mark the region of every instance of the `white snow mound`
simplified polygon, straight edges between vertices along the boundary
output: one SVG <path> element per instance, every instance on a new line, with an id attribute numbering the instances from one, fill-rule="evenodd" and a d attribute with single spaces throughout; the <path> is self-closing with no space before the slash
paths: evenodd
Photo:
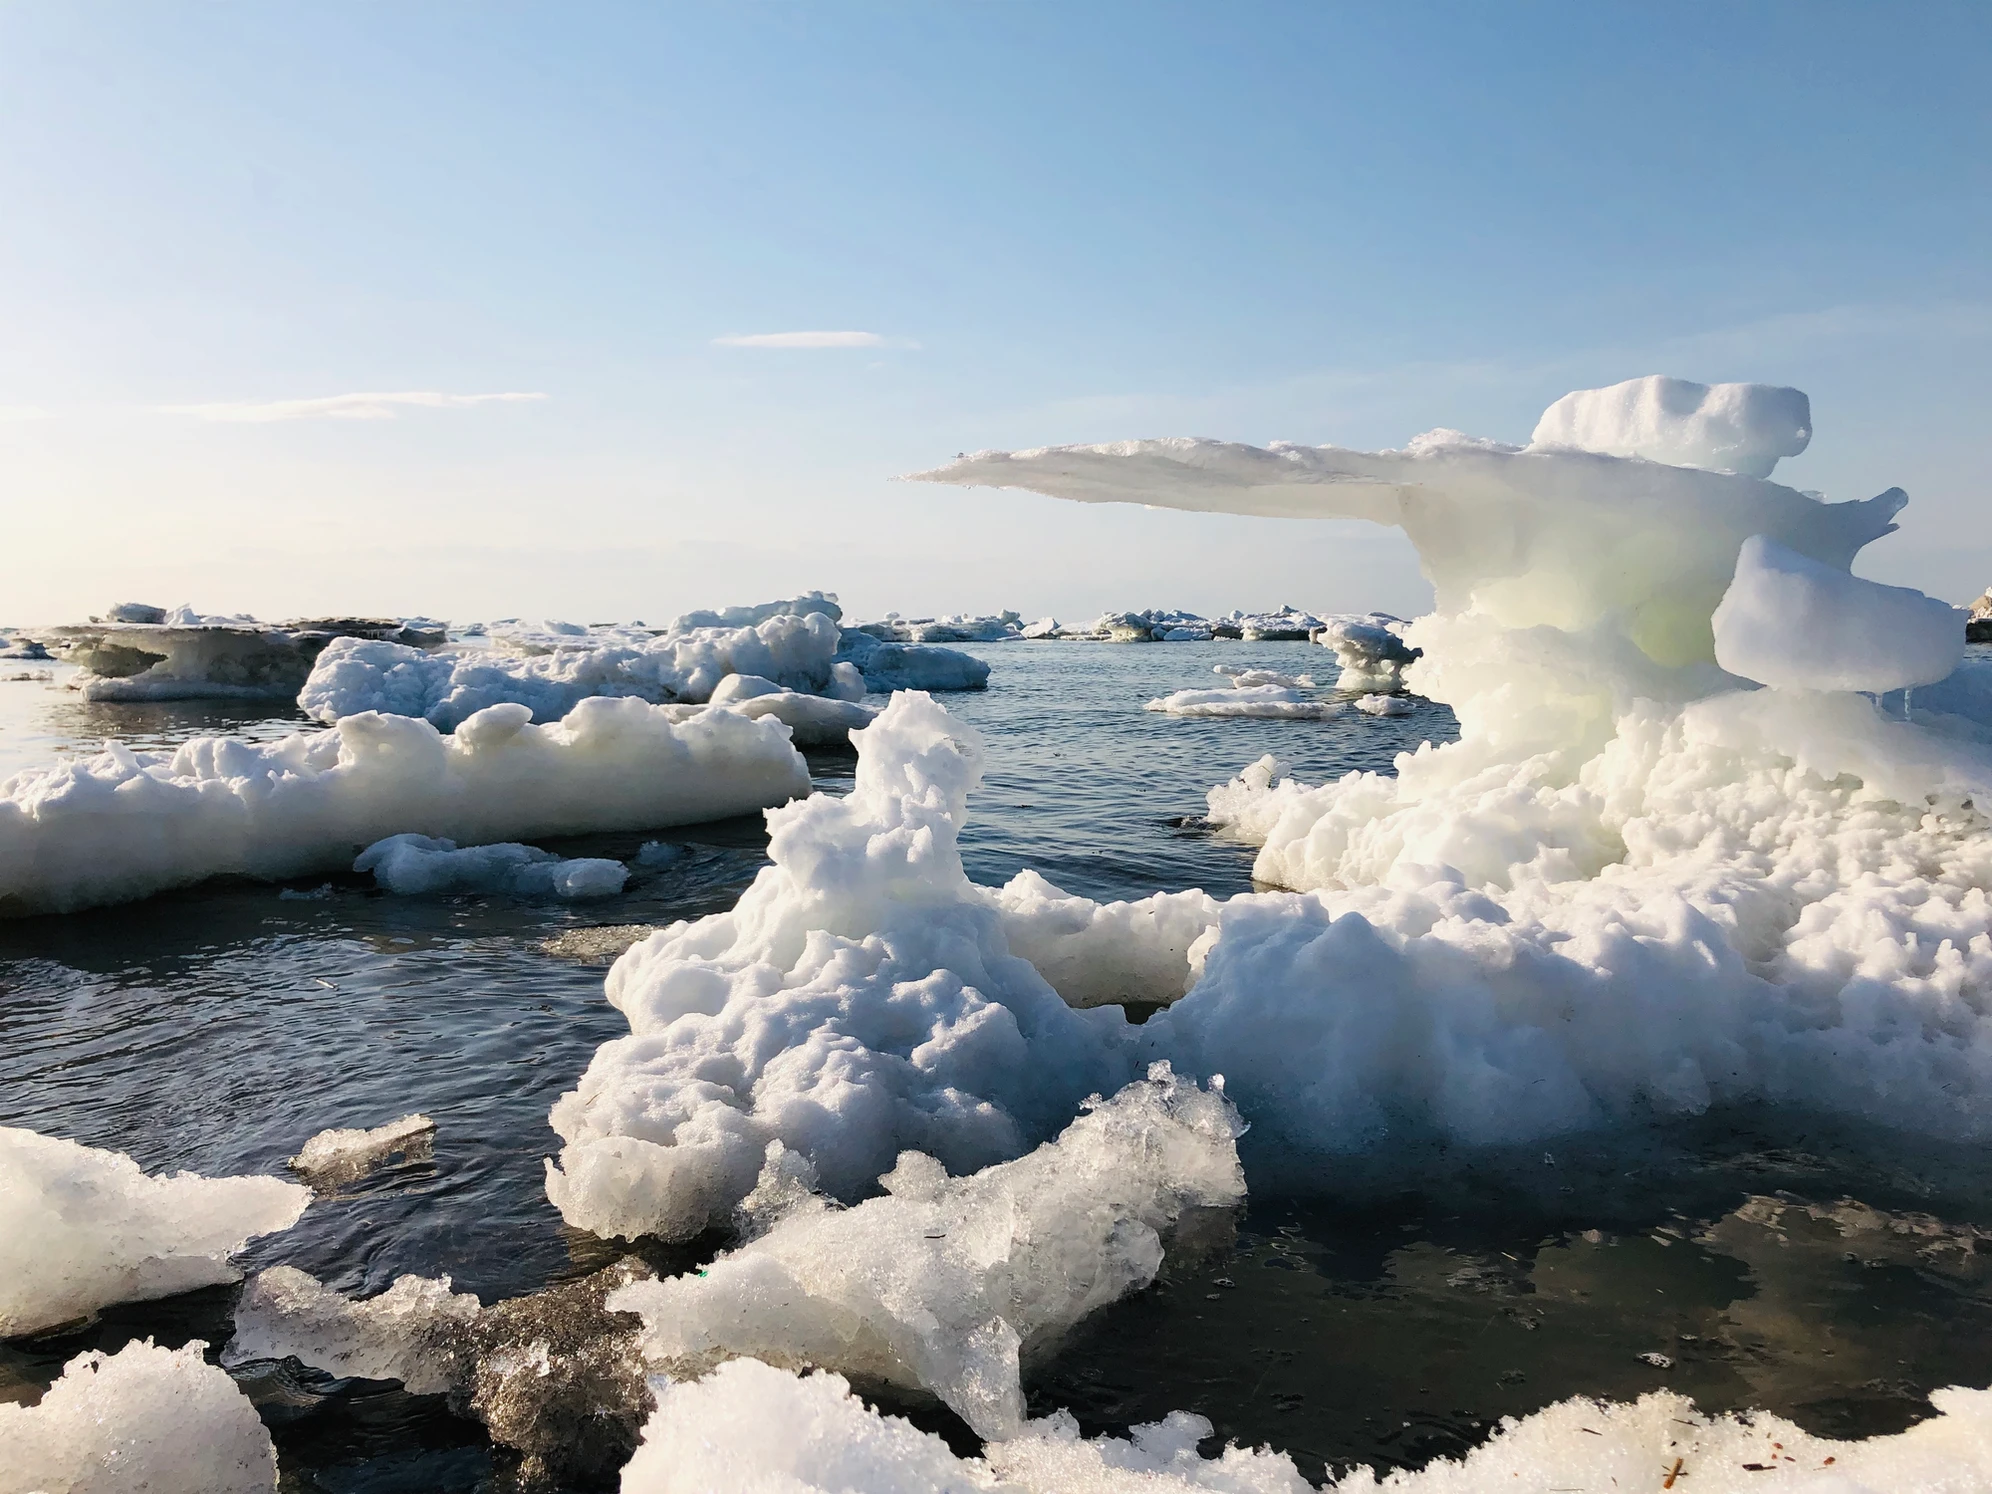
<path id="1" fill-rule="evenodd" d="M 1568 393 L 1547 408 L 1531 436 L 1531 449 L 1570 449 L 1768 478 L 1781 458 L 1799 455 L 1810 442 L 1811 416 L 1808 396 L 1794 388 L 1747 383 L 1708 385 L 1653 374 L 1604 388 Z"/>
<path id="2" fill-rule="evenodd" d="M 701 1374 L 722 1360 L 743 1356 L 792 1367 L 819 1366 L 933 1392 L 985 1437 L 1013 1436 L 1024 1423 L 1019 1361 L 1094 1310 L 1150 1283 L 1163 1260 L 1162 1233 L 1188 1209 L 1232 1206 L 1246 1191 L 1235 1147 L 1236 1115 L 1218 1092 L 1203 1091 L 1157 1064 L 1148 1077 L 1075 1119 L 1059 1137 L 1021 1158 L 952 1180 L 934 1158 L 909 1150 L 882 1181 L 888 1193 L 845 1210 L 802 1188 L 808 1179 L 779 1141 L 772 1144 L 754 1200 L 781 1187 L 783 1211 L 766 1233 L 695 1274 L 629 1284 L 609 1299 L 609 1307 L 643 1315 L 645 1356 L 675 1379 Z"/>
<path id="3" fill-rule="evenodd" d="M 201 1340 L 172 1351 L 143 1340 L 129 1343 L 113 1356 L 94 1351 L 73 1358 L 39 1403 L 31 1407 L 0 1402 L 0 1490 L 57 1494 L 268 1494 L 276 1488 L 277 1464 L 273 1443 L 252 1405 L 224 1371 L 205 1362 Z"/>
<path id="4" fill-rule="evenodd" d="M 227 1257 L 252 1237 L 291 1228 L 312 1198 L 311 1189 L 268 1176 L 205 1178 L 193 1173 L 147 1176 L 129 1156 L 17 1128 L 0 1128 L 0 1338 L 28 1334 L 81 1318 L 113 1303 L 158 1298 L 241 1278 Z"/>
<path id="5" fill-rule="evenodd" d="M 1716 662 L 1731 673 L 1775 687 L 1807 690 L 1883 692 L 1936 683 L 1950 676 L 1964 656 L 1966 616 L 1961 610 L 1913 589 L 1875 583 L 1813 560 L 1759 534 L 1741 545 L 1733 581 L 1712 616 Z"/>

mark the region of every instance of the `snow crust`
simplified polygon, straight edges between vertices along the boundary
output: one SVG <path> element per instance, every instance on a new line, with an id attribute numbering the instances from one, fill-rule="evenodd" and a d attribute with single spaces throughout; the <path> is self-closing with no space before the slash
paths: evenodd
<path id="1" fill-rule="evenodd" d="M 1654 374 L 1600 389 L 1575 391 L 1560 398 L 1546 410 L 1531 436 L 1531 449 L 1570 449 L 1768 478 L 1781 458 L 1799 455 L 1810 442 L 1812 422 L 1808 397 L 1795 388 L 1746 383 L 1705 385 Z"/>
<path id="2" fill-rule="evenodd" d="M 331 1128 L 312 1135 L 288 1165 L 318 1186 L 334 1186 L 358 1178 L 397 1152 L 408 1156 L 429 1154 L 436 1126 L 432 1118 L 416 1112 L 373 1128 Z"/>
<path id="3" fill-rule="evenodd" d="M 781 1489 L 787 1494 L 837 1494 L 862 1488 L 869 1494 L 1191 1494 L 1301 1494 L 1311 1488 L 1284 1454 L 1228 1447 L 1214 1459 L 1201 1458 L 1196 1444 L 1212 1430 L 1207 1419 L 1180 1411 L 1119 1438 L 1084 1439 L 1066 1412 L 1029 1423 L 1018 1435 L 988 1444 L 981 1458 L 959 1459 L 940 1438 L 866 1407 L 837 1373 L 801 1375 L 750 1360 L 735 1360 L 697 1381 L 664 1384 L 636 1455 L 623 1472 L 623 1494 L 688 1494 L 716 1488 Z M 1610 1494 L 1658 1486 L 1671 1475 L 1677 1485 L 1734 1494 L 1764 1487 L 1761 1473 L 1773 1471 L 1775 1487 L 1821 1494 L 1882 1494 L 1890 1490 L 1967 1491 L 1983 1488 L 1992 1471 L 1992 1392 L 1951 1388 L 1931 1394 L 1939 1414 L 1898 1435 L 1846 1442 L 1811 1436 L 1780 1416 L 1703 1416 L 1686 1397 L 1659 1391 L 1630 1404 L 1572 1399 L 1524 1419 L 1506 1419 L 1489 1442 L 1458 1459 L 1379 1477 L 1368 1466 L 1352 1469 L 1325 1486 L 1333 1494 L 1500 1494 L 1551 1488 L 1576 1494 Z"/>
<path id="4" fill-rule="evenodd" d="M 21 1129 L 0 1127 L 0 1338 L 32 1333 L 87 1316 L 112 1303 L 156 1298 L 240 1279 L 227 1257 L 253 1237 L 291 1228 L 312 1199 L 311 1189 L 268 1176 L 206 1178 L 190 1172 L 148 1177 L 129 1156 Z"/>
<path id="5" fill-rule="evenodd" d="M 1151 1282 L 1164 1257 L 1163 1235 L 1187 1209 L 1231 1207 L 1246 1191 L 1235 1148 L 1236 1116 L 1220 1095 L 1177 1078 L 1159 1063 L 1148 1076 L 1074 1120 L 1059 1137 L 1025 1156 L 955 1180 L 929 1155 L 906 1151 L 882 1181 L 887 1194 L 847 1209 L 804 1189 L 812 1171 L 774 1141 L 750 1206 L 767 1193 L 782 1193 L 779 1215 L 767 1232 L 694 1274 L 626 1286 L 608 1304 L 643 1315 L 643 1351 L 655 1367 L 678 1379 L 702 1373 L 723 1360 L 747 1355 L 789 1367 L 813 1365 L 936 1394 L 985 1437 L 1011 1436 L 1024 1424 L 1019 1362 L 1091 1312 Z"/>
<path id="6" fill-rule="evenodd" d="M 689 719 L 637 699 L 585 699 L 556 725 L 533 726 L 528 708 L 516 703 L 485 708 L 446 737 L 426 720 L 368 712 L 326 729 L 259 744 L 230 738 L 199 738 L 168 752 L 136 752 L 111 741 L 99 757 L 25 771 L 0 782 L 0 914 L 59 912 L 136 898 L 224 873 L 280 879 L 340 867 L 359 849 L 394 834 L 411 833 L 473 843 L 685 824 L 728 817 L 808 794 L 808 769 L 778 719 L 751 720 L 730 710 L 699 711 Z"/>
<path id="7" fill-rule="evenodd" d="M 389 836 L 366 848 L 353 862 L 352 871 L 372 874 L 383 890 L 404 895 L 498 893 L 521 897 L 550 897 L 562 900 L 583 900 L 620 894 L 628 878 L 628 869 L 619 861 L 597 858 L 563 859 L 551 852 L 519 843 L 497 843 L 459 849 L 451 840 L 412 834 Z"/>
<path id="8" fill-rule="evenodd" d="M 924 1151 L 958 1173 L 1010 1158 L 1059 1130 L 1088 1092 L 1116 1090 L 1139 1070 L 1110 1040 L 1126 1023 L 1117 1010 L 1073 1011 L 1028 963 L 1009 952 L 1000 911 L 963 874 L 956 839 L 983 757 L 980 737 L 921 692 L 902 692 L 854 741 L 860 757 L 848 797 L 814 797 L 769 814 L 771 861 L 730 912 L 667 927 L 627 951 L 609 972 L 607 996 L 630 1019 L 631 1035 L 602 1045 L 576 1089 L 555 1103 L 550 1123 L 566 1145 L 547 1171 L 548 1195 L 569 1223 L 607 1236 L 688 1238 L 727 1218 L 757 1180 L 769 1141 L 779 1140 L 817 1166 L 826 1193 L 855 1198 L 908 1149 Z"/>
<path id="9" fill-rule="evenodd" d="M 1811 559 L 1759 534 L 1746 540 L 1739 551 L 1734 578 L 1712 618 L 1716 661 L 1731 673 L 1768 685 L 1790 689 L 1882 692 L 1935 683 L 1950 676 L 1963 658 L 1966 616 L 1961 610 L 1913 589 L 1874 583 Z"/>
<path id="10" fill-rule="evenodd" d="M 267 1494 L 276 1489 L 277 1463 L 274 1445 L 256 1412 L 225 1371 L 205 1363 L 201 1340 L 170 1351 L 147 1340 L 131 1342 L 111 1356 L 93 1350 L 73 1358 L 37 1406 L 0 1403 L 0 1489 L 48 1494 Z"/>

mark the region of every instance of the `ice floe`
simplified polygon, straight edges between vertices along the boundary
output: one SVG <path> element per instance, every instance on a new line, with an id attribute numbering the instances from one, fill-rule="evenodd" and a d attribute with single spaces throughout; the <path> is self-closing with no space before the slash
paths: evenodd
<path id="1" fill-rule="evenodd" d="M 380 888 L 402 895 L 490 893 L 575 900 L 612 896 L 622 891 L 629 871 L 621 862 L 602 858 L 563 859 L 553 853 L 519 843 L 497 843 L 460 848 L 451 840 L 406 833 L 385 838 L 366 848 L 353 862 L 354 873 L 372 873 Z"/>
<path id="2" fill-rule="evenodd" d="M 309 1188 L 264 1176 L 205 1178 L 190 1172 L 147 1176 L 129 1156 L 22 1129 L 0 1127 L 0 1338 L 32 1333 L 85 1317 L 112 1303 L 151 1299 L 240 1279 L 228 1256 L 254 1237 L 291 1228 L 313 1198 Z"/>
<path id="3" fill-rule="evenodd" d="M 1369 693 L 1358 697 L 1352 703 L 1357 710 L 1369 715 L 1379 717 L 1409 716 L 1415 708 L 1411 701 L 1401 696 L 1378 693 Z"/>
<path id="4" fill-rule="evenodd" d="M 417 1112 L 372 1128 L 331 1128 L 312 1135 L 288 1165 L 316 1186 L 335 1186 L 357 1179 L 396 1154 L 406 1158 L 427 1157 L 432 1151 L 435 1121 Z"/>
<path id="5" fill-rule="evenodd" d="M 1299 689 L 1271 683 L 1251 685 L 1241 684 L 1225 689 L 1186 689 L 1145 703 L 1144 710 L 1175 716 L 1321 720 L 1338 714 L 1345 708 L 1339 703 L 1321 700 Z"/>
<path id="6" fill-rule="evenodd" d="M 444 837 L 466 844 L 695 823 L 748 812 L 808 794 L 808 768 L 777 719 L 753 720 L 729 710 L 698 710 L 683 720 L 679 709 L 631 699 L 587 698 L 553 726 L 532 725 L 528 707 L 514 702 L 485 708 L 446 736 L 424 719 L 369 713 L 347 717 L 331 728 L 260 744 L 232 738 L 198 738 L 170 752 L 138 752 L 111 741 L 100 756 L 22 772 L 0 782 L 0 915 L 62 911 L 127 900 L 225 873 L 278 880 L 342 866 L 360 849 L 399 832 Z"/>
<path id="7" fill-rule="evenodd" d="M 1243 1200 L 1244 1183 L 1235 1148 L 1236 1116 L 1220 1095 L 1177 1078 L 1159 1063 L 1149 1076 L 1076 1118 L 1060 1136 L 1025 1156 L 955 1180 L 930 1156 L 908 1150 L 881 1181 L 887 1193 L 846 1210 L 807 1190 L 815 1169 L 774 1141 L 748 1210 L 767 1193 L 781 1210 L 765 1233 L 694 1274 L 633 1284 L 609 1298 L 610 1307 L 637 1311 L 644 1319 L 643 1351 L 657 1369 L 682 1379 L 742 1355 L 789 1367 L 816 1366 L 937 1395 L 985 1438 L 1013 1436 L 1024 1424 L 1019 1363 L 1096 1309 L 1148 1284 L 1163 1262 L 1164 1236 L 1187 1211 L 1229 1207 Z"/>
<path id="8" fill-rule="evenodd" d="M 226 1372 L 207 1363 L 199 1339 L 173 1351 L 146 1340 L 130 1342 L 115 1354 L 92 1351 L 73 1358 L 36 1406 L 0 1403 L 0 1489 L 30 1494 L 273 1494 L 278 1472 L 274 1444 L 254 1408 Z"/>
<path id="9" fill-rule="evenodd" d="M 886 693 L 904 689 L 947 692 L 985 689 L 991 669 L 987 662 L 958 650 L 879 639 L 867 630 L 845 630 L 838 660 L 860 671 L 868 691 Z"/>

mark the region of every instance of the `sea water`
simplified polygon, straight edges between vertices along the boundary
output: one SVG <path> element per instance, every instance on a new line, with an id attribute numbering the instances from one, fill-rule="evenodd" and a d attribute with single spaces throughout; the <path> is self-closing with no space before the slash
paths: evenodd
<path id="1" fill-rule="evenodd" d="M 1025 1376 L 1033 1412 L 1069 1406 L 1092 1433 L 1191 1408 L 1213 1419 L 1218 1437 L 1288 1449 L 1311 1475 L 1354 1462 L 1413 1465 L 1472 1444 L 1497 1420 L 1578 1393 L 1625 1398 L 1664 1384 L 1717 1409 L 1761 1406 L 1841 1436 L 1898 1429 L 1926 1413 L 1929 1387 L 1992 1382 L 1992 1290 L 1980 1242 L 1992 1238 L 1992 1176 L 1969 1155 L 1934 1148 L 1915 1166 L 1871 1156 L 1853 1134 L 1756 1137 L 1749 1114 L 1729 1113 L 1656 1131 L 1639 1147 L 1560 1146 L 1436 1187 L 1329 1197 L 1298 1179 L 1256 1193 L 1240 1219 L 1177 1243 L 1156 1286 L 1091 1318 Z M 444 1274 L 489 1302 L 600 1268 L 623 1249 L 566 1227 L 544 1197 L 540 1159 L 557 1149 L 546 1110 L 626 1021 L 602 999 L 603 966 L 624 933 L 726 908 L 766 860 L 762 826 L 749 819 L 666 833 L 602 835 L 546 843 L 564 856 L 612 856 L 633 866 L 622 895 L 578 906 L 490 897 L 396 898 L 351 875 L 292 884 L 215 883 L 124 907 L 0 924 L 0 1121 L 127 1152 L 148 1169 L 278 1173 L 311 1133 L 423 1111 L 438 1123 L 434 1145 L 321 1198 L 293 1231 L 252 1244 L 244 1265 L 294 1264 L 347 1292 L 374 1293 L 403 1273 Z M 988 693 L 948 697 L 949 709 L 988 734 L 991 765 L 962 841 L 970 877 L 997 884 L 1028 865 L 1069 891 L 1107 900 L 1198 885 L 1219 896 L 1250 889 L 1253 854 L 1203 824 L 1203 791 L 1269 751 L 1314 783 L 1456 734 L 1450 711 L 1423 701 L 1406 717 L 1271 721 L 1172 718 L 1140 710 L 1147 698 L 1214 681 L 1213 663 L 1326 675 L 1326 651 L 1292 643 L 1125 646 L 1044 643 L 974 648 L 995 667 Z M 436 1400 L 278 1364 L 241 1372 L 278 1443 L 286 1487 L 382 1491 L 504 1487 L 508 1462 Z M 54 681 L 0 681 L 0 774 L 115 739 L 148 748 L 220 731 L 266 739 L 308 725 L 293 712 L 238 704 L 91 705 L 71 691 Z M 84 1330 L 0 1346 L 0 1396 L 33 1400 L 74 1353 L 138 1338 L 226 1340 L 232 1288 L 110 1310 Z M 692 1268 L 723 1240 L 641 1251 L 662 1271 Z M 842 792 L 854 759 L 828 752 L 810 760 L 819 791 Z M 971 1435 L 936 1406 L 893 1405 L 967 1448 Z M 676 857 L 637 856 L 654 839 L 683 848 Z"/>

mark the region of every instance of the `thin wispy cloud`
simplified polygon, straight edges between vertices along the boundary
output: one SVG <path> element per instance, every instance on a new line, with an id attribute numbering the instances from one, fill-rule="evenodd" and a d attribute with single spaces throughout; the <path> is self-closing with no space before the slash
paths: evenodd
<path id="1" fill-rule="evenodd" d="M 718 337 L 712 340 L 715 346 L 772 349 L 829 349 L 878 348 L 894 345 L 878 333 L 859 331 L 790 331 L 782 332 Z"/>
<path id="2" fill-rule="evenodd" d="M 314 398 L 270 401 L 235 401 L 159 407 L 160 412 L 218 422 L 257 423 L 317 419 L 393 420 L 401 408 L 461 408 L 501 402 L 539 401 L 548 398 L 543 392 L 505 392 L 482 394 L 456 394 L 432 391 L 404 391 L 396 392 L 359 392 Z"/>

